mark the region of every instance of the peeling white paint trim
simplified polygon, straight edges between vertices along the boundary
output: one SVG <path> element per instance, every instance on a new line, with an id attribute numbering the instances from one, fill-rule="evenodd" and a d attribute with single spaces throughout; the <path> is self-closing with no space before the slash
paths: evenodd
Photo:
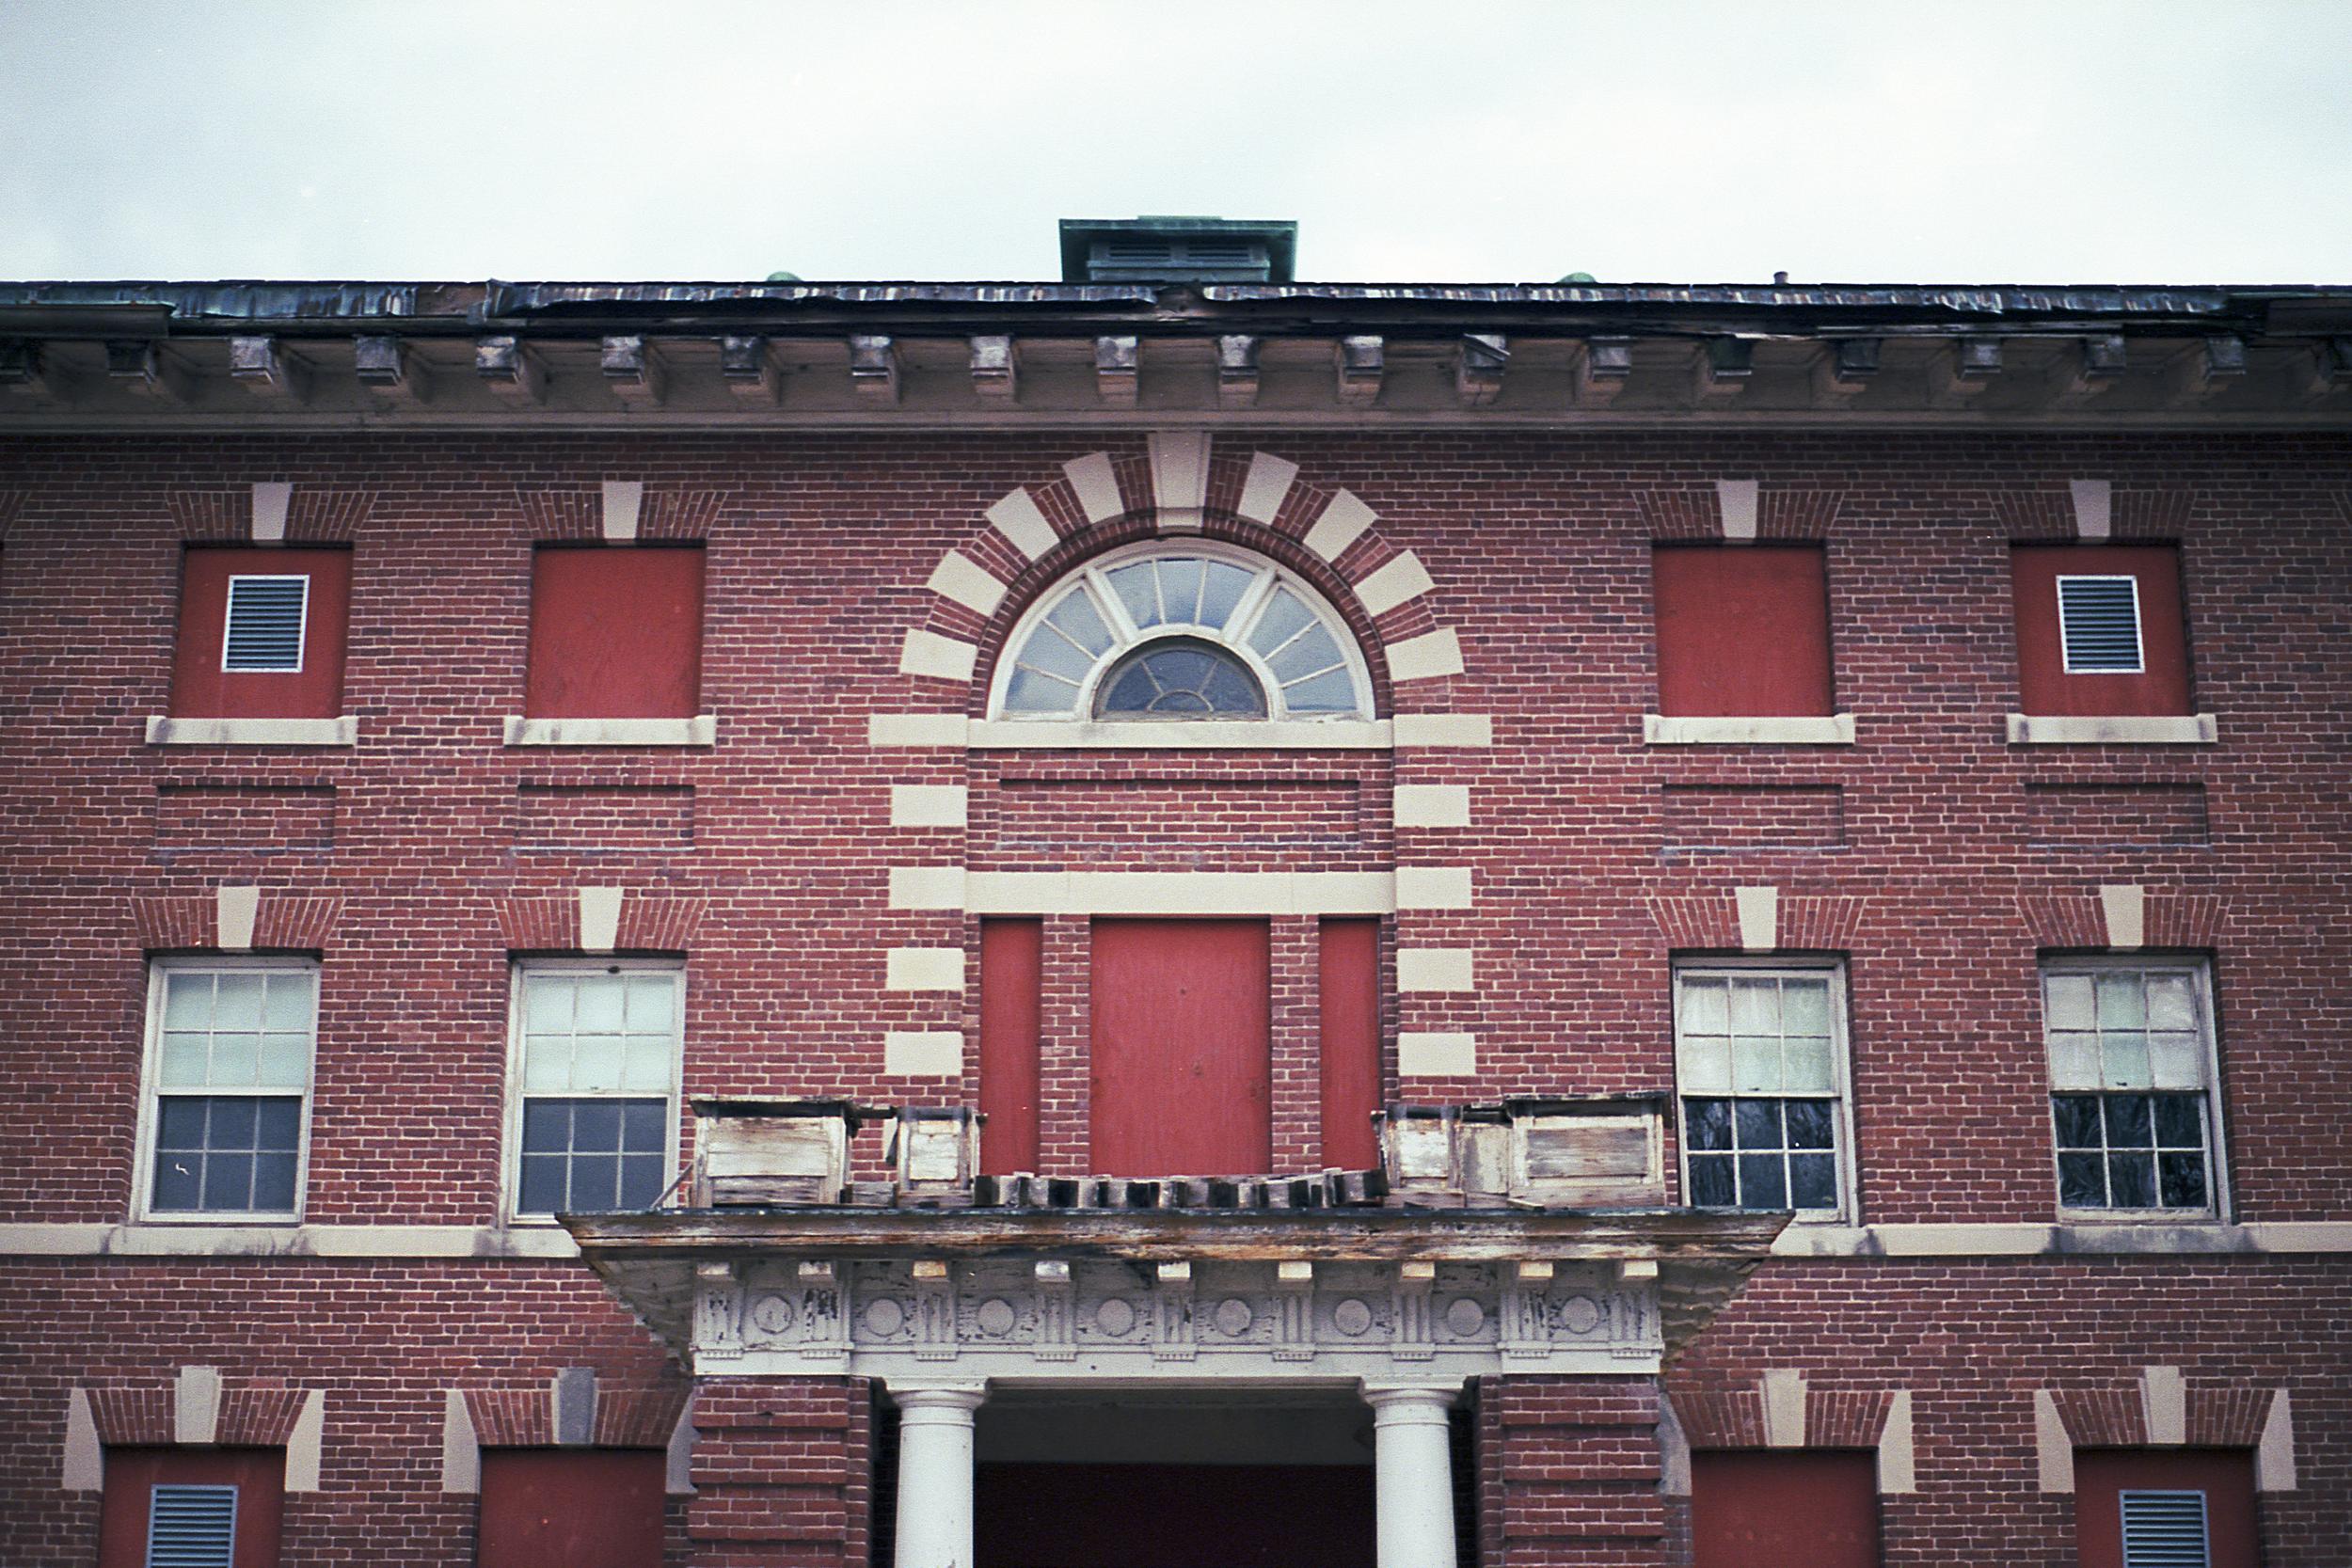
<path id="1" fill-rule="evenodd" d="M 960 784 L 895 784 L 891 786 L 891 825 L 905 828 L 964 828 L 968 822 L 968 786 Z"/>
<path id="2" fill-rule="evenodd" d="M 1417 556 L 1409 549 L 1397 554 L 1354 584 L 1355 592 L 1365 611 L 1375 618 L 1434 588 L 1435 583 Z"/>
<path id="3" fill-rule="evenodd" d="M 989 522 L 1028 560 L 1036 560 L 1052 550 L 1058 542 L 1058 537 L 1028 491 L 1023 487 L 1010 492 L 989 508 L 986 514 Z"/>
<path id="4" fill-rule="evenodd" d="M 946 551 L 926 582 L 928 589 L 984 617 L 993 616 L 1007 591 L 1007 584 L 958 550 Z"/>
<path id="5" fill-rule="evenodd" d="M 1297 465 L 1271 453 L 1257 451 L 1252 455 L 1236 508 L 1237 515 L 1266 526 L 1272 524 L 1298 472 Z"/>
<path id="6" fill-rule="evenodd" d="M 1778 892 L 1775 886 L 1742 886 L 1734 889 L 1740 944 L 1746 952 L 1771 952 L 1777 948 Z"/>
<path id="7" fill-rule="evenodd" d="M 2100 479 L 2075 479 L 2070 481 L 2070 492 L 2076 536 L 2085 542 L 2104 542 L 2111 537 L 2112 482 Z"/>
<path id="8" fill-rule="evenodd" d="M 1393 786 L 1392 808 L 1394 826 L 1434 829 L 1466 828 L 1470 825 L 1469 786 L 1460 784 L 1400 784 Z"/>
<path id="9" fill-rule="evenodd" d="M 256 886 L 219 886 L 215 895 L 215 946 L 225 952 L 246 952 L 252 949 L 258 918 L 260 891 Z"/>
<path id="10" fill-rule="evenodd" d="M 2120 950 L 2137 950 L 2144 945 L 2145 925 L 2145 889 L 2139 884 L 2102 884 L 2099 893 L 2108 948 Z"/>
<path id="11" fill-rule="evenodd" d="M 977 651 L 976 644 L 916 627 L 905 632 L 898 667 L 899 673 L 960 683 L 970 681 L 976 665 Z"/>
<path id="12" fill-rule="evenodd" d="M 616 886 L 582 886 L 577 889 L 580 951 L 593 954 L 609 954 L 615 948 L 624 889 Z"/>
<path id="13" fill-rule="evenodd" d="M 1391 644 L 1387 649 L 1390 679 L 1398 683 L 1463 673 L 1464 663 L 1457 633 L 1452 627 L 1445 627 Z"/>
<path id="14" fill-rule="evenodd" d="M 1303 543 L 1307 548 L 1327 562 L 1335 561 L 1377 520 L 1375 513 L 1349 491 L 1341 490 L 1336 492 L 1305 535 Z"/>
<path id="15" fill-rule="evenodd" d="M 1716 483 L 1723 535 L 1727 543 L 1741 544 L 1752 543 L 1757 538 L 1759 482 L 1754 479 L 1719 479 Z"/>
<path id="16" fill-rule="evenodd" d="M 607 543 L 633 543 L 638 537 L 644 485 L 641 481 L 603 481 L 601 486 L 600 531 Z"/>
<path id="17" fill-rule="evenodd" d="M 282 543 L 286 537 L 293 484 L 287 482 L 257 482 L 251 487 L 250 538 L 256 543 Z"/>
<path id="18" fill-rule="evenodd" d="M 960 1077 L 963 1064 L 963 1037 L 961 1031 L 895 1031 L 885 1034 L 882 1072 L 888 1077 Z"/>
<path id="19" fill-rule="evenodd" d="M 1064 466 L 1064 474 L 1089 524 L 1098 524 L 1120 515 L 1125 509 L 1118 485 L 1112 461 L 1106 452 L 1095 451 L 1069 461 Z"/>

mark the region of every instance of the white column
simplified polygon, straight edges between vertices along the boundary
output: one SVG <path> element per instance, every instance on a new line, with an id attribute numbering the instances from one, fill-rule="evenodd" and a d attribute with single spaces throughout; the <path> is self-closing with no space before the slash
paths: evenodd
<path id="1" fill-rule="evenodd" d="M 973 1487 L 975 1413 L 986 1397 L 984 1385 L 890 1389 L 900 1415 L 899 1469 L 897 1508 L 897 1568 L 973 1568 L 975 1554 Z"/>
<path id="2" fill-rule="evenodd" d="M 1367 1387 L 1363 1396 L 1375 1412 L 1377 1568 L 1454 1568 L 1456 1554 L 1448 1416 L 1454 1393 L 1444 1387 Z"/>

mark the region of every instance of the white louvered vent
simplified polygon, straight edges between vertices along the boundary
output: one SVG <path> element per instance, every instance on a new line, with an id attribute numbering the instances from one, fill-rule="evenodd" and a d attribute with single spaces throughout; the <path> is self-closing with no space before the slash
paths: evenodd
<path id="1" fill-rule="evenodd" d="M 2136 578 L 2128 576 L 2061 576 L 2057 579 L 2065 671 L 2069 673 L 2140 673 L 2143 665 Z"/>
<path id="2" fill-rule="evenodd" d="M 2121 1493 L 2123 1568 L 2210 1568 L 2205 1493 L 2192 1490 L 2124 1491 Z"/>
<path id="3" fill-rule="evenodd" d="M 152 1488 L 146 1568 L 232 1568 L 238 1488 L 227 1485 L 157 1485 Z"/>
<path id="4" fill-rule="evenodd" d="M 230 578 L 222 669 L 227 672 L 300 672 L 303 660 L 308 576 L 236 576 Z"/>

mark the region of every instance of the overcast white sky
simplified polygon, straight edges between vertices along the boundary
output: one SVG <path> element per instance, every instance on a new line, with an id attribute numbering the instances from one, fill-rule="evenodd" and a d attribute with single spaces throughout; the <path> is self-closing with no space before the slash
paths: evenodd
<path id="1" fill-rule="evenodd" d="M 809 278 L 1052 277 L 1057 217 L 1191 212 L 1300 220 L 1299 274 L 1320 279 L 1545 279 L 1581 269 L 1607 280 L 1994 281 L 2352 282 L 2352 3 L 2337 0 L 1582 2 L 1576 0 L 1158 0 L 787 3 L 557 0 L 0 0 L 0 277 L 747 278 L 786 268 Z"/>

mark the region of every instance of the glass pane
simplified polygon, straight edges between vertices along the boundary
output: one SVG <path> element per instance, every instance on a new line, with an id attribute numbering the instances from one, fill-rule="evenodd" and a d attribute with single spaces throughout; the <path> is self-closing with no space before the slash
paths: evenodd
<path id="1" fill-rule="evenodd" d="M 2049 1037 L 2049 1052 L 2053 1086 L 2058 1088 L 2096 1088 L 2104 1084 L 2098 1052 L 2098 1037 L 2094 1033 L 2053 1033 Z"/>
<path id="2" fill-rule="evenodd" d="M 1755 1038 L 1742 1037 L 1733 1041 L 1734 1089 L 1740 1093 L 1777 1093 L 1781 1088 L 1781 1047 L 1778 1037 Z"/>
<path id="3" fill-rule="evenodd" d="M 1205 582 L 1200 620 L 1201 625 L 1214 628 L 1224 628 L 1243 594 L 1254 579 L 1255 574 L 1228 562 L 1204 562 Z"/>
<path id="4" fill-rule="evenodd" d="M 616 1154 L 597 1154 L 590 1156 L 575 1156 L 570 1162 L 570 1206 L 577 1211 L 605 1211 L 616 1206 L 620 1162 Z"/>
<path id="5" fill-rule="evenodd" d="M 2053 1102 L 2056 1142 L 2062 1148 L 2099 1148 L 2104 1147 L 2100 1101 L 2094 1096 L 2058 1096 Z"/>
<path id="6" fill-rule="evenodd" d="M 1214 668 L 1203 689 L 1211 711 L 1257 715 L 1263 711 L 1263 696 L 1254 678 L 1240 663 L 1221 660 Z"/>
<path id="7" fill-rule="evenodd" d="M 566 1162 L 563 1157 L 526 1154 L 522 1161 L 522 1184 L 518 1206 L 525 1212 L 556 1212 L 566 1209 L 564 1180 Z"/>
<path id="8" fill-rule="evenodd" d="M 670 1086 L 672 1049 L 668 1038 L 636 1036 L 628 1037 L 625 1056 L 625 1067 L 620 1086 L 630 1090 L 666 1092 Z"/>
<path id="9" fill-rule="evenodd" d="M 1094 666 L 1096 655 L 1077 645 L 1048 624 L 1039 627 L 1023 647 L 1016 663 L 1057 675 L 1073 682 L 1082 682 Z"/>
<path id="10" fill-rule="evenodd" d="M 1180 718 L 1217 715 L 1262 717 L 1266 709 L 1256 677 L 1229 651 L 1190 639 L 1152 643 L 1114 670 L 1099 705 L 1103 716 Z"/>
<path id="11" fill-rule="evenodd" d="M 660 1153 L 666 1147 L 667 1100 L 638 1100 L 624 1104 L 623 1148 L 633 1151 Z"/>
<path id="12" fill-rule="evenodd" d="M 611 1091 L 621 1087 L 623 1065 L 623 1037 L 617 1035 L 581 1035 L 576 1038 L 570 1086 L 574 1092 L 583 1093 Z"/>
<path id="13" fill-rule="evenodd" d="M 1164 560 L 1158 562 L 1162 603 L 1169 621 L 1182 624 L 1197 624 L 1201 582 L 1201 562 L 1196 559 Z"/>
<path id="14" fill-rule="evenodd" d="M 2137 1030 L 2146 1027 L 2145 999 L 2140 975 L 2136 972 L 2099 974 L 2096 978 L 2098 1022 L 2103 1030 L 2127 1029 Z"/>
<path id="15" fill-rule="evenodd" d="M 247 1033 L 220 1034 L 214 1035 L 209 1083 L 215 1086 L 246 1087 L 255 1085 L 258 1066 L 260 1036 Z"/>
<path id="16" fill-rule="evenodd" d="M 1081 590 L 1069 594 L 1046 618 L 1046 622 L 1081 647 L 1097 656 L 1108 650 L 1113 641 L 1112 636 L 1088 595 Z"/>
<path id="17" fill-rule="evenodd" d="M 1836 1186 L 1835 1162 L 1831 1155 L 1793 1155 L 1789 1160 L 1790 1205 L 1798 1209 L 1834 1209 L 1836 1205 Z"/>
<path id="18" fill-rule="evenodd" d="M 1724 1099 L 1686 1101 L 1685 1111 L 1685 1135 L 1692 1149 L 1727 1150 L 1732 1148 L 1732 1119 L 1730 1102 Z"/>
<path id="19" fill-rule="evenodd" d="M 2202 1080 L 2202 1053 L 2201 1037 L 2187 1033 L 2163 1032 L 2147 1036 L 2151 1080 L 2154 1087 L 2178 1089 L 2201 1087 Z"/>
<path id="20" fill-rule="evenodd" d="M 1780 1209 L 1789 1207 L 1782 1157 L 1776 1154 L 1743 1155 L 1738 1157 L 1741 1207 L 1755 1209 Z"/>
<path id="21" fill-rule="evenodd" d="M 2161 1203 L 2166 1208 L 2205 1208 L 2208 1204 L 2205 1161 L 2201 1153 L 2158 1155 Z"/>
<path id="22" fill-rule="evenodd" d="M 158 1069 L 160 1085 L 171 1087 L 200 1086 L 206 1083 L 208 1068 L 208 1037 L 202 1034 L 168 1033 L 164 1036 Z"/>
<path id="23" fill-rule="evenodd" d="M 1786 1088 L 1792 1092 L 1831 1092 L 1835 1086 L 1831 1043 L 1826 1037 L 1801 1037 L 1789 1038 L 1786 1046 Z"/>
<path id="24" fill-rule="evenodd" d="M 1138 662 L 1130 665 L 1109 682 L 1100 705 L 1105 713 L 1147 713 L 1161 694 L 1161 688 L 1145 663 Z"/>
<path id="25" fill-rule="evenodd" d="M 2183 974 L 2153 974 L 2147 981 L 2148 1020 L 2150 1027 L 2159 1029 L 2192 1030 L 2198 1025 L 2192 978 Z"/>
<path id="26" fill-rule="evenodd" d="M 203 1148 L 209 1101 L 202 1098 L 172 1097 L 159 1101 L 157 1147 L 168 1149 L 191 1149 Z"/>
<path id="27" fill-rule="evenodd" d="M 1782 1145 L 1779 1101 L 1735 1101 L 1735 1125 L 1738 1146 L 1740 1149 L 1779 1148 Z"/>
<path id="28" fill-rule="evenodd" d="M 213 976 L 209 974 L 168 973 L 165 974 L 166 993 L 164 1025 L 169 1029 L 204 1029 L 209 1027 L 211 1019 Z"/>
<path id="29" fill-rule="evenodd" d="M 222 1097 L 212 1100 L 206 1144 L 212 1149 L 251 1149 L 254 1146 L 258 1111 L 257 1101 L 245 1097 Z"/>
<path id="30" fill-rule="evenodd" d="M 1249 645 L 1262 656 L 1270 654 L 1313 620 L 1312 612 L 1294 594 L 1285 588 L 1277 588 L 1249 635 Z"/>
<path id="31" fill-rule="evenodd" d="M 1688 1092 L 1724 1093 L 1732 1089 L 1729 1042 L 1720 1037 L 1685 1039 L 1680 1057 L 1684 1090 Z"/>
<path id="32" fill-rule="evenodd" d="M 568 1148 L 570 1141 L 570 1105 L 566 1101 L 526 1103 L 523 1116 L 522 1147 L 527 1153 L 561 1152 Z"/>
<path id="33" fill-rule="evenodd" d="M 2151 1147 L 2153 1141 L 2149 1097 L 2137 1095 L 2113 1095 L 2106 1098 L 2104 1106 L 2106 1141 L 2110 1148 Z"/>
<path id="34" fill-rule="evenodd" d="M 289 971 L 270 974 L 267 978 L 263 1019 L 265 1029 L 309 1031 L 313 1016 L 313 975 L 306 971 Z"/>
<path id="35" fill-rule="evenodd" d="M 158 1212 L 196 1210 L 200 1199 L 200 1156 L 166 1149 L 158 1153 L 151 1201 Z"/>
<path id="36" fill-rule="evenodd" d="M 1792 1036 L 1829 1036 L 1828 982 L 1824 979 L 1790 979 L 1783 983 L 1782 998 L 1784 1033 Z"/>
<path id="37" fill-rule="evenodd" d="M 273 1034 L 262 1036 L 256 1083 L 262 1087 L 303 1088 L 307 1081 L 310 1038 L 308 1034 Z"/>
<path id="38" fill-rule="evenodd" d="M 1064 715 L 1075 709 L 1079 690 L 1074 684 L 1053 678 L 1030 670 L 1017 669 L 1008 687 L 1006 700 L 1007 712 Z"/>
<path id="39" fill-rule="evenodd" d="M 1296 713 L 1332 713 L 1356 711 L 1358 705 L 1353 676 L 1345 669 L 1334 669 L 1283 689 L 1284 701 L 1290 711 Z"/>
<path id="40" fill-rule="evenodd" d="M 1729 1033 L 1726 986 L 1723 980 L 1685 980 L 1682 985 L 1680 1024 L 1686 1034 L 1725 1034 Z"/>
<path id="41" fill-rule="evenodd" d="M 567 1036 L 528 1037 L 525 1046 L 524 1088 L 526 1092 L 560 1091 L 569 1086 L 571 1075 L 571 1041 Z"/>
<path id="42" fill-rule="evenodd" d="M 1733 1032 L 1737 1034 L 1776 1035 L 1780 1032 L 1777 983 L 1772 980 L 1735 979 L 1731 984 L 1730 1008 Z"/>
<path id="43" fill-rule="evenodd" d="M 2108 1157 L 2110 1200 L 2114 1206 L 2122 1208 L 2151 1208 L 2156 1206 L 2153 1154 L 2145 1153 L 2111 1153 Z"/>
<path id="44" fill-rule="evenodd" d="M 269 1098 L 259 1101 L 256 1128 L 256 1147 L 261 1149 L 292 1152 L 298 1147 L 300 1100 L 289 1098 Z"/>
<path id="45" fill-rule="evenodd" d="M 2205 1147 L 2200 1098 L 2195 1096 L 2163 1095 L 2153 1097 L 2153 1115 L 2155 1140 L 2160 1147 L 2201 1149 Z"/>
<path id="46" fill-rule="evenodd" d="M 1834 1120 L 1831 1102 L 1824 1101 L 1790 1100 L 1784 1103 L 1785 1122 L 1788 1147 L 1792 1148 L 1827 1149 L 1834 1148 Z"/>
<path id="47" fill-rule="evenodd" d="M 612 1101 L 583 1101 L 574 1103 L 572 1148 L 576 1152 L 616 1152 L 619 1148 L 622 1105 Z"/>
<path id="48" fill-rule="evenodd" d="M 662 1157 L 631 1155 L 623 1157 L 621 1167 L 619 1201 L 621 1207 L 628 1209 L 644 1209 L 656 1202 L 668 1183 Z"/>
<path id="49" fill-rule="evenodd" d="M 1270 657 L 1269 663 L 1279 679 L 1289 681 L 1329 669 L 1343 662 L 1339 645 L 1327 628 L 1318 624 Z"/>
<path id="50" fill-rule="evenodd" d="M 1694 1155 L 1690 1158 L 1691 1202 L 1693 1206 L 1728 1208 L 1737 1205 L 1737 1196 L 1732 1158 L 1725 1155 Z"/>
<path id="51" fill-rule="evenodd" d="M 526 1029 L 536 1034 L 567 1031 L 572 1027 L 576 984 L 570 976 L 534 975 L 525 985 Z"/>
<path id="52" fill-rule="evenodd" d="M 258 973 L 222 974 L 217 976 L 213 1025 L 215 1030 L 257 1030 L 261 1026 L 263 976 Z"/>
<path id="53" fill-rule="evenodd" d="M 578 983 L 578 1009 L 575 1026 L 580 1032 L 617 1033 L 623 1028 L 625 986 L 622 975 L 597 974 L 582 977 Z"/>
<path id="54" fill-rule="evenodd" d="M 628 1030 L 634 1034 L 659 1033 L 666 1037 L 674 1030 L 675 1008 L 675 975 L 669 974 L 636 974 L 626 977 L 627 999 L 626 1013 Z"/>
<path id="55" fill-rule="evenodd" d="M 291 1212 L 294 1207 L 295 1157 L 291 1153 L 270 1153 L 257 1156 L 253 1164 L 253 1188 L 252 1206 L 256 1211 L 280 1212 Z"/>
<path id="56" fill-rule="evenodd" d="M 2147 1088 L 2151 1084 L 2146 1035 L 2136 1032 L 2103 1033 L 2103 1073 L 2106 1085 L 2112 1088 Z"/>
<path id="57" fill-rule="evenodd" d="M 2047 1025 L 2054 1030 L 2087 1030 L 2095 1026 L 2091 979 L 2088 975 L 2054 974 L 2046 978 Z"/>
<path id="58" fill-rule="evenodd" d="M 250 1153 L 215 1153 L 208 1154 L 204 1164 L 200 1206 L 207 1211 L 244 1211 L 252 1208 L 251 1196 L 254 1161 Z"/>
<path id="59" fill-rule="evenodd" d="M 1129 617 L 1138 628 L 1148 628 L 1161 623 L 1152 562 L 1142 562 L 1112 569 L 1106 575 Z"/>
<path id="60" fill-rule="evenodd" d="M 2074 1208 L 2096 1208 L 2106 1206 L 2105 1168 L 2104 1158 L 2097 1154 L 2061 1154 L 2058 1159 L 2059 1201 L 2062 1206 Z"/>

